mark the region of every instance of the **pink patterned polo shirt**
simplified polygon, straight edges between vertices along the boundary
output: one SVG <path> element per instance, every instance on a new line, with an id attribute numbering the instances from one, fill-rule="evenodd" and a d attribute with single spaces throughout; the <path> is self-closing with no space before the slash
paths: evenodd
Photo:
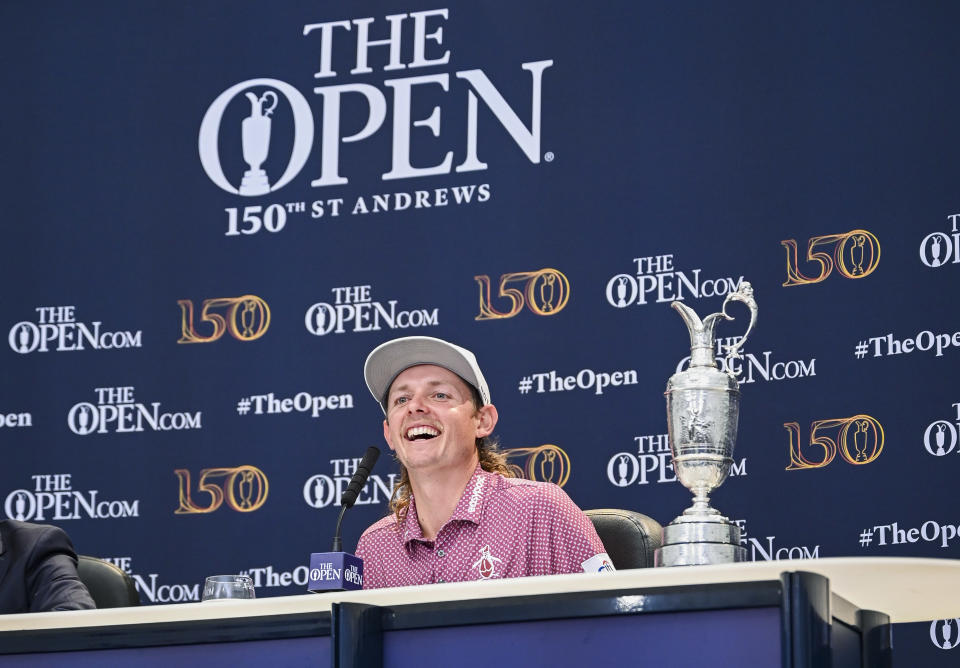
<path id="1" fill-rule="evenodd" d="M 356 554 L 364 560 L 363 587 L 367 589 L 437 583 L 569 573 L 613 571 L 613 567 L 591 522 L 562 489 L 553 484 L 505 477 L 484 471 L 478 466 L 449 520 L 443 525 L 434 541 L 425 540 L 418 520 L 415 502 L 412 498 L 404 523 L 398 532 L 395 516 L 391 515 L 370 526 L 359 539 Z"/>

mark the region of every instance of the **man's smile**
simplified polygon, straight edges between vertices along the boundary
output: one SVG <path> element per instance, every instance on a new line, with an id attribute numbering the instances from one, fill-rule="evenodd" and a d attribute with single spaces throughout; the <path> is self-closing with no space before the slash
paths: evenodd
<path id="1" fill-rule="evenodd" d="M 441 433 L 440 430 L 434 427 L 426 425 L 415 425 L 415 426 L 408 428 L 405 433 L 406 440 L 411 441 L 416 441 L 433 439 Z"/>

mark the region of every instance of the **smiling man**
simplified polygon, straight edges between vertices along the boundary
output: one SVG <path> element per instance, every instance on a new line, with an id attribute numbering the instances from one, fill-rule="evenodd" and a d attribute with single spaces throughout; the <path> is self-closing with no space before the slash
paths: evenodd
<path id="1" fill-rule="evenodd" d="M 361 536 L 356 552 L 364 561 L 364 589 L 511 577 L 614 570 L 592 523 L 557 485 L 513 478 L 503 457 L 490 438 L 499 416 L 490 400 L 490 392 L 472 351 L 432 337 L 405 337 L 384 343 L 369 353 L 364 370 L 366 384 L 385 412 L 384 439 L 401 464 L 401 477 L 391 502 L 393 514 L 372 525 Z"/>

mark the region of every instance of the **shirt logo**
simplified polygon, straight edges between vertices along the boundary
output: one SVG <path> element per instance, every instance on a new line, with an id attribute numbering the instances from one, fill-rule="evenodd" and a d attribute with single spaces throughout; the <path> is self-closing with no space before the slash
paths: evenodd
<path id="1" fill-rule="evenodd" d="M 615 568 L 612 563 L 609 557 L 606 553 L 600 553 L 581 563 L 585 573 L 598 573 L 615 572 Z"/>
<path id="2" fill-rule="evenodd" d="M 482 491 L 485 479 L 482 477 L 478 477 L 476 484 L 472 492 L 468 507 L 468 513 L 474 513 L 482 497 Z"/>
<path id="3" fill-rule="evenodd" d="M 480 557 L 472 566 L 472 568 L 477 568 L 481 579 L 489 579 L 497 575 L 495 562 L 503 563 L 502 560 L 491 555 L 489 546 L 485 546 L 480 549 Z"/>

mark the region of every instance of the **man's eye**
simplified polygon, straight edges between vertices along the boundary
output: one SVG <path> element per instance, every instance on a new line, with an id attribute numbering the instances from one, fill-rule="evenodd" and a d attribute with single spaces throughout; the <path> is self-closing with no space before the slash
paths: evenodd
<path id="1" fill-rule="evenodd" d="M 437 392 L 435 396 L 440 399 L 444 399 L 449 397 L 448 393 L 442 392 Z"/>
<path id="2" fill-rule="evenodd" d="M 395 404 L 401 404 L 406 402 L 407 401 L 407 397 L 397 397 L 394 401 Z"/>

